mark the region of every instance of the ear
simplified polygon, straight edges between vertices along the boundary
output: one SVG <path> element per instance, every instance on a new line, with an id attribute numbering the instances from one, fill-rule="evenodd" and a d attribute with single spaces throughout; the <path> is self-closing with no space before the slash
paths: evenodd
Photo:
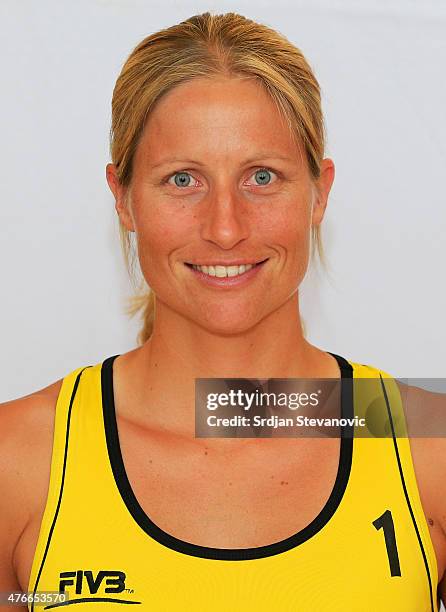
<path id="1" fill-rule="evenodd" d="M 321 165 L 321 171 L 320 176 L 316 183 L 313 205 L 312 221 L 312 225 L 319 225 L 322 221 L 328 201 L 328 197 L 334 180 L 335 172 L 335 167 L 333 161 L 327 158 L 322 160 Z"/>
<path id="2" fill-rule="evenodd" d="M 133 220 L 127 203 L 127 190 L 119 181 L 116 166 L 110 162 L 106 167 L 106 177 L 109 187 L 115 198 L 115 208 L 122 223 L 128 231 L 135 231 Z"/>

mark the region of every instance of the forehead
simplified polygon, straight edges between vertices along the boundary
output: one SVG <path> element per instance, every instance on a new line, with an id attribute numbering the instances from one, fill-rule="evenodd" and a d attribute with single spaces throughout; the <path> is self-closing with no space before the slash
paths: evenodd
<path id="1" fill-rule="evenodd" d="M 139 147 L 141 155 L 149 158 L 154 164 L 171 152 L 208 159 L 226 157 L 236 159 L 238 155 L 256 154 L 262 151 L 274 152 L 298 158 L 299 152 L 286 121 L 265 89 L 257 80 L 245 78 L 221 77 L 209 79 L 195 79 L 177 86 L 162 97 L 149 115 Z"/>

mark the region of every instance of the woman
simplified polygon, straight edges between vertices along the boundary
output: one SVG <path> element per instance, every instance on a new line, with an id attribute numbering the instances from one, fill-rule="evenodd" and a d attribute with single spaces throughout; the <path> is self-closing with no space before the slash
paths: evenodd
<path id="1" fill-rule="evenodd" d="M 407 439 L 313 438 L 195 438 L 195 380 L 199 378 L 328 378 L 342 381 L 342 416 L 358 411 L 348 390 L 353 378 L 389 377 L 375 368 L 355 363 L 310 344 L 304 337 L 299 311 L 299 286 L 307 270 L 311 247 L 321 248 L 319 233 L 334 177 L 334 162 L 324 158 L 324 134 L 318 82 L 300 51 L 277 32 L 235 14 L 215 15 L 204 13 L 146 38 L 132 51 L 116 83 L 112 105 L 112 163 L 107 166 L 107 180 L 115 199 L 126 258 L 132 267 L 131 237 L 134 233 L 140 269 L 152 291 L 135 304 L 144 308 L 144 324 L 137 349 L 76 370 L 42 391 L 3 406 L 1 418 L 3 470 L 2 480 L 0 590 L 58 591 L 67 594 L 77 609 L 115 609 L 116 605 L 137 604 L 145 610 L 438 610 L 437 585 L 446 565 L 444 509 L 437 493 L 443 471 L 431 458 L 442 449 L 419 440 L 409 443 Z M 56 607 L 64 602 L 54 601 L 44 609 Z"/>

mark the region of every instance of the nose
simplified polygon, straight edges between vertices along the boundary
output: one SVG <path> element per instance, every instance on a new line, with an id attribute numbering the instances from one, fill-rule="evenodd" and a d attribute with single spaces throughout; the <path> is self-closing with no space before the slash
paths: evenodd
<path id="1" fill-rule="evenodd" d="M 231 249 L 242 240 L 247 238 L 249 234 L 249 211 L 247 207 L 247 203 L 244 199 L 242 194 L 238 193 L 237 189 L 226 182 L 217 185 L 213 185 L 206 197 L 202 202 L 203 207 L 200 212 L 200 216 L 202 221 L 201 228 L 201 237 L 205 240 L 211 241 L 224 249 Z"/>

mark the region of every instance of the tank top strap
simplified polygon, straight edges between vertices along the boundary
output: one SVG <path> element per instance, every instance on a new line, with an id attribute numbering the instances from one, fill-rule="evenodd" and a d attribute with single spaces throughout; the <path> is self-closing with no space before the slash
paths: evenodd
<path id="1" fill-rule="evenodd" d="M 63 379 L 56 403 L 54 419 L 53 437 L 50 474 L 47 497 L 30 575 L 28 590 L 32 592 L 37 589 L 39 578 L 48 550 L 61 504 L 64 487 L 67 459 L 67 442 L 69 438 L 71 420 L 74 406 L 79 393 L 82 375 L 92 366 L 84 366 L 76 369 L 66 375 Z"/>
<path id="2" fill-rule="evenodd" d="M 423 560 L 426 577 L 430 587 L 433 601 L 436 601 L 436 587 L 438 580 L 438 572 L 436 556 L 422 504 L 412 455 L 406 417 L 406 412 L 400 386 L 392 375 L 385 371 L 375 367 L 356 364 L 355 373 L 357 380 L 354 387 L 356 416 L 366 418 L 368 437 L 356 437 L 357 446 L 362 448 L 360 455 L 363 461 L 367 461 L 369 465 L 375 463 L 384 487 L 389 474 L 400 490 L 402 502 L 407 509 Z"/>

